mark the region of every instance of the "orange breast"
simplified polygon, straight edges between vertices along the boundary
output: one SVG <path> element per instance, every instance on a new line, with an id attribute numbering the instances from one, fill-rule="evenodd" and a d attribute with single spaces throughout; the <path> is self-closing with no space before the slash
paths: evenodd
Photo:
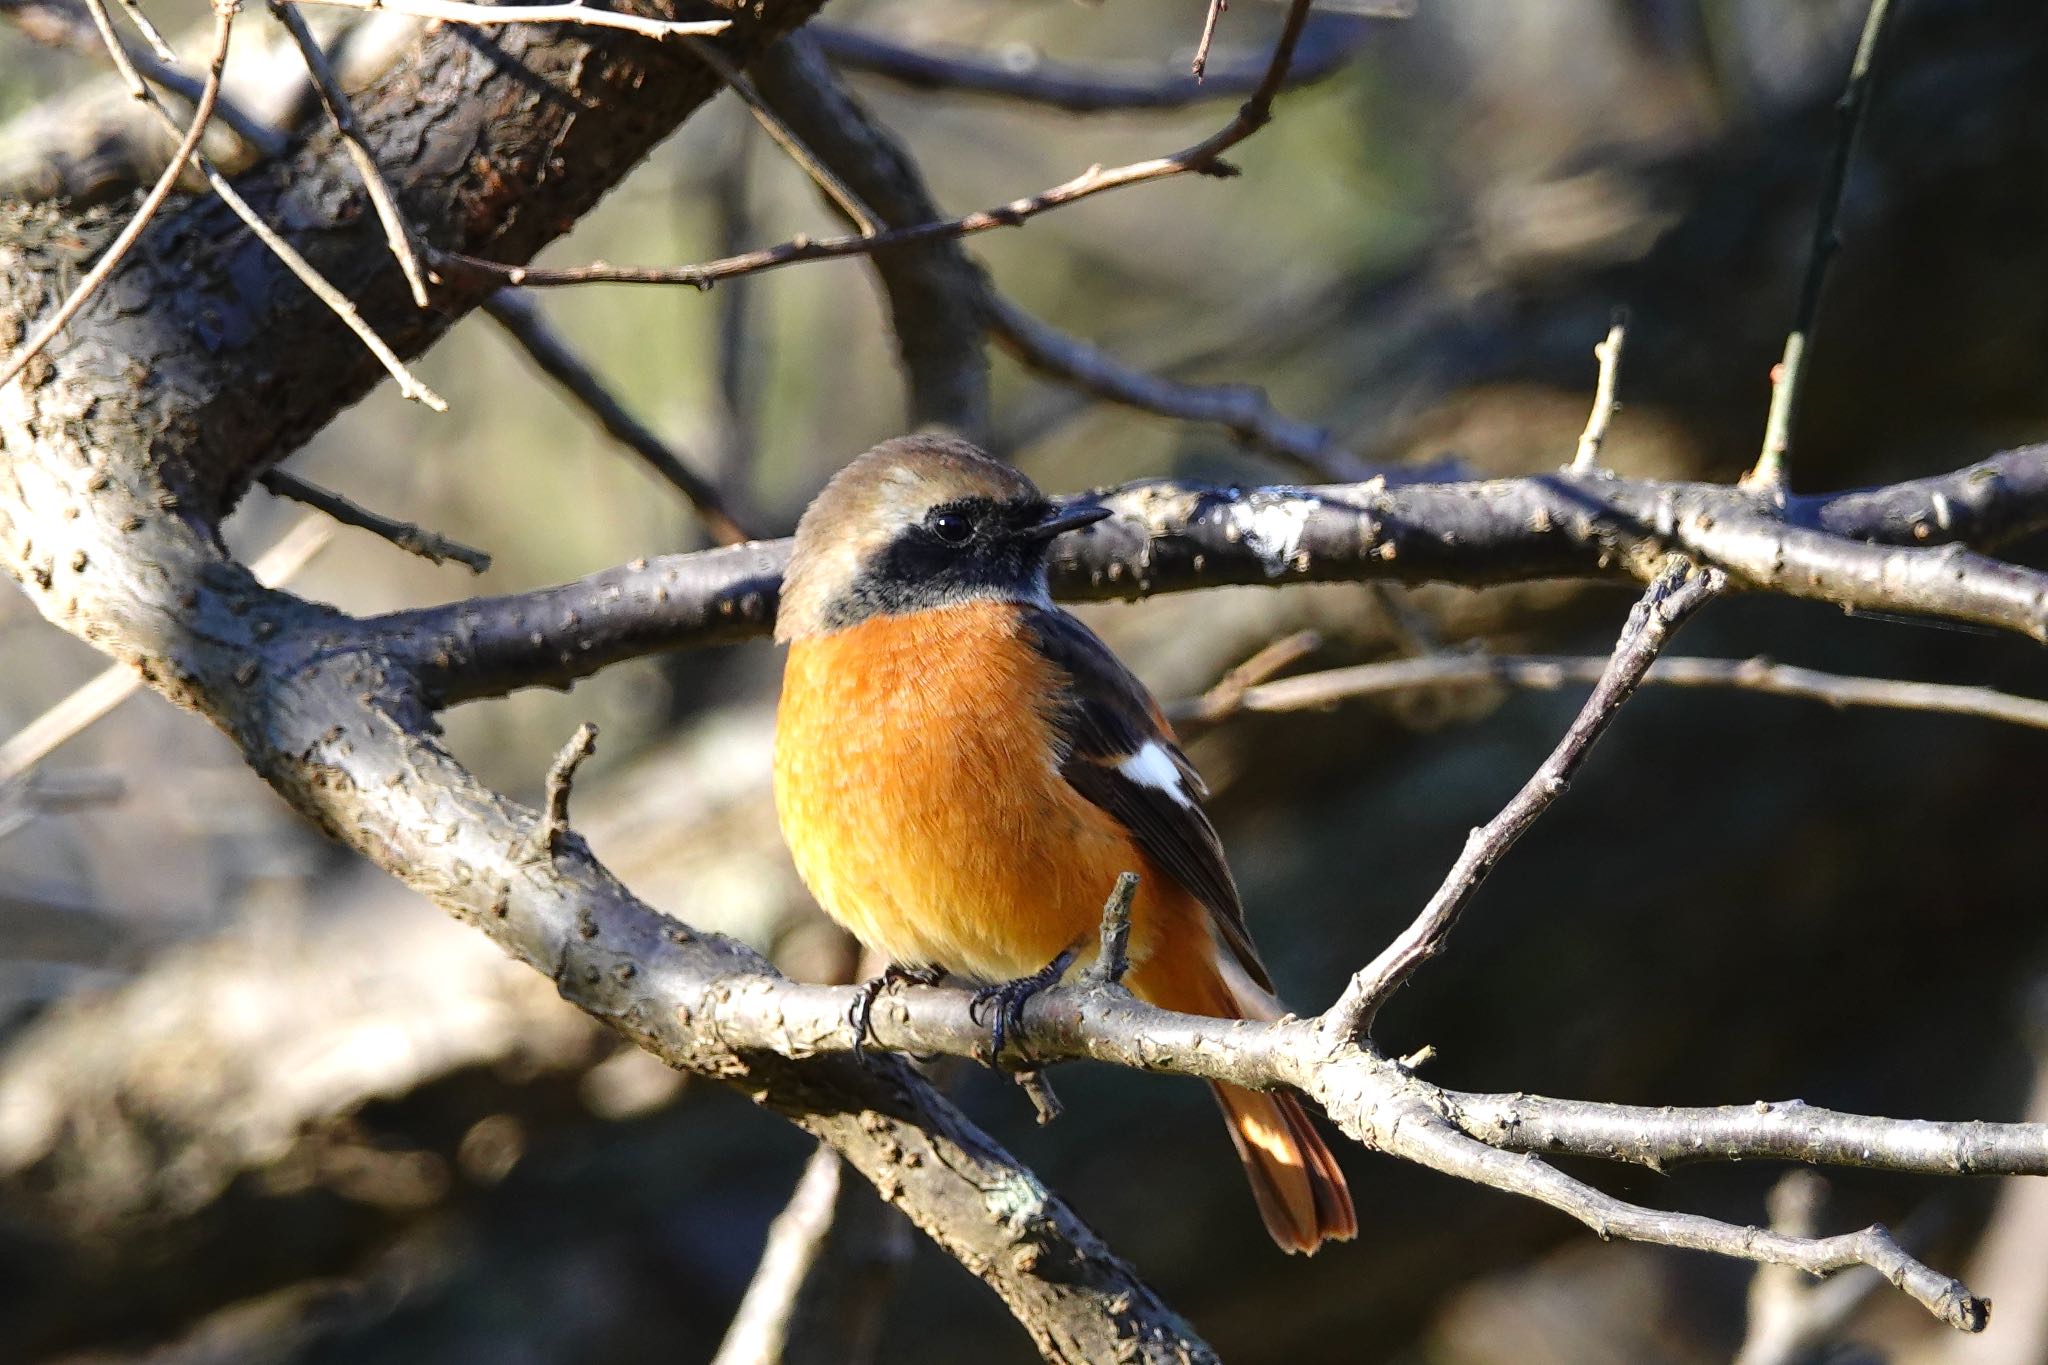
<path id="1" fill-rule="evenodd" d="M 1144 876 L 1133 925 L 1133 957 L 1148 953 L 1170 904 L 1187 898 L 1160 884 L 1120 825 L 1072 789 L 1059 773 L 1048 704 L 1059 680 L 1019 626 L 1014 609 L 998 603 L 970 603 L 898 617 L 882 617 L 790 647 L 778 715 L 774 790 L 782 826 L 801 876 L 826 911 L 869 946 L 904 965 L 929 964 L 994 980 L 1033 972 L 1078 940 L 1092 946 L 1103 902 L 1118 873 L 1128 869 Z"/>

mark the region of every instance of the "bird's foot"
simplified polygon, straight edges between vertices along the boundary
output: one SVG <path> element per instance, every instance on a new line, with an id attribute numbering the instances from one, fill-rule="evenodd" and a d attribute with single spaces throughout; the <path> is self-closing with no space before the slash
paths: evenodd
<path id="1" fill-rule="evenodd" d="M 943 970 L 929 966 L 907 967 L 892 962 L 878 975 L 858 985 L 856 995 L 848 1013 L 848 1019 L 854 1031 L 854 1056 L 864 1064 L 869 1060 L 868 1045 L 873 1040 L 872 1021 L 873 1008 L 878 997 L 890 987 L 905 983 L 924 985 L 936 985 L 944 976 Z"/>
<path id="2" fill-rule="evenodd" d="M 970 1020 L 982 1024 L 985 1014 L 990 1031 L 991 1063 L 999 1065 L 1010 1035 L 1021 1030 L 1023 1009 L 1030 999 L 1056 985 L 1074 963 L 1079 951 L 1077 946 L 1066 949 L 1039 971 L 1023 977 L 982 988 L 975 992 L 969 1006 Z"/>

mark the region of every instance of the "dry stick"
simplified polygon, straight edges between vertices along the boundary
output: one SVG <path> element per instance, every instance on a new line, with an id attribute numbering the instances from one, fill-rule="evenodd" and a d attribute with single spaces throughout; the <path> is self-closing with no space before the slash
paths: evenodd
<path id="1" fill-rule="evenodd" d="M 1814 328 L 1830 264 L 1839 247 L 1836 227 L 1857 134 L 1868 104 L 1873 69 L 1891 11 L 1890 0 L 1871 0 L 1843 94 L 1837 105 L 1838 132 L 1823 188 L 1793 329 L 1788 333 L 1780 362 L 1772 371 L 1772 394 L 1762 449 L 1755 467 L 1742 480 L 1743 485 L 1776 494 L 1785 488 L 1785 461 L 1802 392 L 1807 348 Z"/>
<path id="2" fill-rule="evenodd" d="M 56 749 L 94 724 L 142 686 L 140 674 L 124 663 L 107 668 L 36 717 L 0 745 L 0 787 L 26 775 Z M 250 568 L 255 577 L 267 586 L 279 586 L 293 579 L 331 539 L 332 527 L 323 517 L 307 515 L 292 525 Z"/>
<path id="3" fill-rule="evenodd" d="M 1991 1308 L 1959 1281 L 1938 1272 L 1913 1257 L 1880 1225 L 1833 1237 L 1802 1238 L 1754 1227 L 1739 1227 L 1700 1215 L 1651 1209 L 1631 1204 L 1574 1178 L 1540 1160 L 1511 1155 L 1446 1126 L 1431 1123 L 1426 1112 L 1390 1129 L 1386 1150 L 1455 1177 L 1538 1200 L 1582 1222 L 1601 1236 L 1694 1250 L 1794 1268 L 1816 1276 L 1861 1266 L 1871 1267 L 1945 1323 L 1963 1332 L 1983 1331 Z"/>
<path id="4" fill-rule="evenodd" d="M 1096 165 L 1074 178 L 1029 197 L 955 218 L 889 229 L 869 235 L 838 236 L 819 240 L 799 237 L 777 246 L 684 268 L 618 267 L 599 262 L 584 266 L 553 269 L 506 265 L 452 252 L 436 252 L 435 262 L 515 286 L 550 287 L 601 282 L 685 285 L 703 289 L 720 280 L 801 262 L 863 255 L 908 244 L 969 235 L 998 228 L 1018 226 L 1036 216 L 1107 191 L 1190 173 L 1220 176 L 1234 175 L 1237 169 L 1222 160 L 1223 153 L 1249 138 L 1270 120 L 1272 103 L 1285 80 L 1311 0 L 1292 0 L 1264 77 L 1230 122 L 1208 138 L 1172 154 L 1108 169 Z M 534 13 L 530 10 L 496 12 Z"/>
<path id="5" fill-rule="evenodd" d="M 10 382 L 40 353 L 96 293 L 152 221 L 192 158 L 214 113 L 237 7 L 222 0 L 216 4 L 214 41 L 206 76 L 190 125 L 184 132 L 167 166 L 138 209 L 84 278 L 26 344 L 0 368 L 0 387 Z M 125 52 L 100 2 L 93 5 L 103 39 L 126 60 Z M 131 89 L 140 100 L 153 98 L 129 65 Z"/>
<path id="6" fill-rule="evenodd" d="M 1206 727 L 1243 710 L 1246 695 L 1321 647 L 1323 639 L 1316 631 L 1304 629 L 1273 640 L 1227 672 L 1202 696 L 1177 703 L 1167 709 L 1170 719 L 1177 724 L 1190 722 Z"/>
<path id="7" fill-rule="evenodd" d="M 836 67 L 889 80 L 919 91 L 959 92 L 1017 99 L 1077 114 L 1130 110 L 1166 110 L 1250 93 L 1264 75 L 1267 57 L 1237 57 L 1212 65 L 1199 82 L 1181 68 L 1083 66 L 1047 60 L 1030 53 L 1021 64 L 1008 52 L 998 55 L 970 50 L 930 50 L 908 46 L 869 33 L 813 20 L 803 31 Z M 1371 28 L 1362 21 L 1322 14 L 1313 17 L 1286 81 L 1289 89 L 1324 79 L 1344 67 L 1357 52 Z M 1407 17 L 1390 10 L 1376 17 Z"/>
<path id="8" fill-rule="evenodd" d="M 317 272 L 295 249 L 261 219 L 226 179 L 203 155 L 193 156 L 211 188 L 262 243 L 363 342 L 396 381 L 401 394 L 439 412 L 446 411 L 446 401 L 415 377 L 390 347 L 370 328 L 346 296 Z M 103 0 L 85 0 L 116 64 L 127 83 L 146 102 L 154 115 L 175 133 L 176 121 L 140 78 L 113 29 Z M 233 0 L 214 0 L 217 4 L 230 5 Z"/>
<path id="9" fill-rule="evenodd" d="M 1365 476 L 1360 463 L 1322 428 L 1278 414 L 1261 388 L 1247 384 L 1200 385 L 1181 382 L 1132 368 L 1092 344 L 1059 331 L 990 288 L 983 303 L 990 335 L 1022 363 L 1103 399 L 1184 421 L 1212 423 L 1226 428 L 1247 447 L 1329 481 L 1355 480 Z"/>
<path id="10" fill-rule="evenodd" d="M 725 506 L 721 493 L 707 480 L 692 471 L 664 440 L 630 414 L 590 368 L 547 323 L 532 300 L 512 290 L 502 290 L 485 300 L 484 309 L 521 347 L 538 367 L 584 407 L 614 439 L 634 452 L 646 465 L 684 495 L 719 545 L 734 545 L 753 538 Z"/>
<path id="11" fill-rule="evenodd" d="M 1228 7 L 1228 0 L 1209 0 L 1198 43 L 1191 61 L 1191 74 L 1198 83 L 1203 79 L 1213 39 L 1222 14 Z"/>
<path id="12" fill-rule="evenodd" d="M 270 11 L 285 27 L 299 49 L 322 104 L 340 136 L 378 216 L 393 255 L 406 280 L 416 305 L 423 310 L 430 306 L 425 277 L 410 228 L 355 119 L 353 108 L 326 54 L 295 4 L 285 0 L 269 0 Z"/>
<path id="13" fill-rule="evenodd" d="M 404 550 L 438 564 L 450 561 L 458 562 L 480 575 L 489 569 L 493 558 L 485 552 L 427 529 L 373 512 L 343 495 L 277 468 L 261 474 L 258 481 L 271 493 L 313 507 L 342 524 L 369 531 Z"/>
<path id="14" fill-rule="evenodd" d="M 575 775 L 582 762 L 594 754 L 599 730 L 593 723 L 584 722 L 560 750 L 551 764 L 545 778 L 543 815 L 533 829 L 532 846 L 535 857 L 552 857 L 561 850 L 562 842 L 569 834 L 569 803 Z"/>
<path id="15" fill-rule="evenodd" d="M 1616 309 L 1606 339 L 1594 347 L 1599 366 L 1595 395 L 1587 425 L 1580 439 L 1571 468 L 1574 472 L 1589 472 L 1599 468 L 1599 459 L 1613 415 L 1618 408 L 1618 378 L 1628 318 L 1626 310 Z"/>
<path id="16" fill-rule="evenodd" d="M 821 1143 L 811 1155 L 783 1211 L 772 1222 L 755 1273 L 710 1365 L 779 1365 L 800 1293 L 829 1240 L 842 1179 L 842 1163 L 837 1151 Z"/>
<path id="17" fill-rule="evenodd" d="M 572 2 L 549 5 L 503 6 L 463 3 L 459 0 L 288 0 L 288 4 L 315 3 L 364 11 L 379 11 L 470 25 L 485 26 L 519 23 L 563 23 L 618 29 L 657 39 L 672 37 L 712 36 L 728 30 L 728 20 L 692 21 L 669 21 Z"/>
<path id="18" fill-rule="evenodd" d="M 1597 683 L 1608 662 L 1595 656 L 1524 655 L 1460 652 L 1387 660 L 1298 676 L 1226 692 L 1222 684 L 1200 697 L 1177 702 L 1167 709 L 1171 719 L 1215 723 L 1237 712 L 1274 713 L 1326 708 L 1345 700 L 1421 689 L 1501 685 L 1533 690 L 1554 690 L 1573 683 Z M 1980 687 L 1839 675 L 1753 657 L 1744 660 L 1678 656 L 1657 660 L 1642 681 L 1646 685 L 1729 688 L 1821 702 L 1837 708 L 1862 707 L 1970 716 L 2048 730 L 2048 701 Z"/>
<path id="19" fill-rule="evenodd" d="M 1474 830 L 1446 879 L 1410 927 L 1355 976 L 1321 1021 L 1326 1032 L 1345 1038 L 1365 1038 L 1380 1005 L 1423 963 L 1441 952 L 1455 919 L 1502 856 L 1564 790 L 1592 747 L 1640 683 L 1671 633 L 1726 585 L 1720 570 L 1699 568 L 1686 558 L 1674 555 L 1635 606 L 1598 684 L 1556 748 L 1503 810 L 1487 826 Z"/>

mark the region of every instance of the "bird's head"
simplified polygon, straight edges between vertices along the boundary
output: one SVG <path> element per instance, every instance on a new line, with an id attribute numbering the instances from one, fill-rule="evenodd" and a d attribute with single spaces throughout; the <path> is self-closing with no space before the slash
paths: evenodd
<path id="1" fill-rule="evenodd" d="M 1053 537 L 1112 515 L 1101 506 L 1058 506 L 1044 496 L 1030 479 L 961 439 L 912 435 L 884 442 L 848 464 L 819 493 L 800 520 L 778 612 L 776 639 L 786 641 L 839 630 L 876 616 L 901 614 L 975 600 L 1046 602 L 1046 555 Z"/>

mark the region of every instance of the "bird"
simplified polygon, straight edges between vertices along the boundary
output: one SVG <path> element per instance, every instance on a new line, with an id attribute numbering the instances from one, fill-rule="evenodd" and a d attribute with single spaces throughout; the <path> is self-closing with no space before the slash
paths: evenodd
<path id="1" fill-rule="evenodd" d="M 1100 505 L 1054 503 L 1023 474 L 957 437 L 919 434 L 885 441 L 839 469 L 800 517 L 778 607 L 774 637 L 788 648 L 777 711 L 773 787 L 779 822 L 800 877 L 824 911 L 898 972 L 957 975 L 1021 989 L 997 1001 L 1012 1006 L 1092 952 L 1106 896 L 1122 871 L 1140 876 L 1130 912 L 1127 988 L 1163 1009 L 1221 1018 L 1279 1018 L 1270 977 L 1253 944 L 1219 838 L 1202 807 L 1207 791 L 1151 694 L 1093 631 L 1050 601 L 1047 560 L 1053 539 L 1112 515 Z M 1213 1085 L 1266 1228 L 1281 1249 L 1304 1253 L 1356 1235 L 1356 1216 L 1343 1174 L 1296 1096 Z"/>

